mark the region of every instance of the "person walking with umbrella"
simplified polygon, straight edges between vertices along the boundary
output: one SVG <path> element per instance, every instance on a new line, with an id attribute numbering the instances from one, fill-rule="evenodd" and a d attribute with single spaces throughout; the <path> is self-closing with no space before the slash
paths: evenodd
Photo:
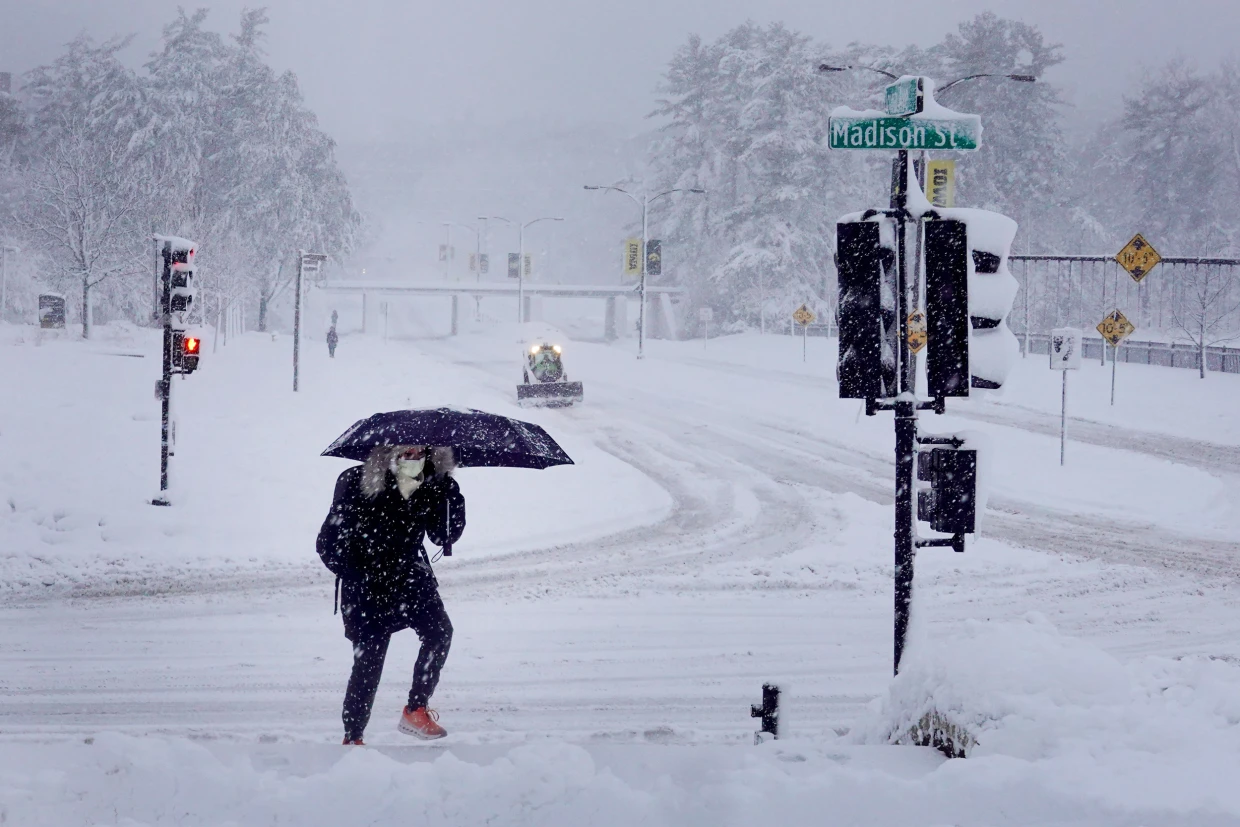
<path id="1" fill-rule="evenodd" d="M 429 740 L 447 735 L 427 705 L 435 689 L 451 643 L 452 631 L 424 545 L 425 538 L 442 548 L 442 556 L 449 556 L 465 525 L 465 502 L 452 473 L 456 467 L 515 467 L 539 469 L 572 464 L 572 460 L 541 426 L 472 409 L 443 407 L 377 413 L 354 424 L 323 452 L 324 456 L 341 457 L 363 463 L 343 472 L 337 480 L 332 506 L 318 536 L 317 551 L 327 567 L 335 574 L 346 636 L 354 645 L 354 661 L 343 707 L 344 743 L 362 745 L 392 632 L 412 627 L 422 641 L 407 702 L 397 726 L 400 731 Z"/>
<path id="2" fill-rule="evenodd" d="M 354 661 L 343 704 L 344 744 L 362 745 L 392 633 L 411 627 L 422 640 L 407 701 L 398 723 L 399 731 L 423 739 L 438 739 L 447 734 L 428 705 L 449 652 L 453 632 L 424 543 L 427 538 L 449 555 L 465 526 L 465 503 L 456 480 L 451 476 L 454 465 L 452 449 L 417 445 L 373 446 L 363 464 L 344 471 L 338 478 L 331 508 L 318 535 L 317 550 L 327 567 L 336 574 L 345 635 L 353 645 Z"/>

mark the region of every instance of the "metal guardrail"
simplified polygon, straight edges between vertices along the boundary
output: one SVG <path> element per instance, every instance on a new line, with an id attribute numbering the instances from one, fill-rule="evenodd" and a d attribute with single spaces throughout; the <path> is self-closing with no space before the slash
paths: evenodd
<path id="1" fill-rule="evenodd" d="M 1120 362 L 1200 370 L 1200 352 L 1196 346 L 1190 344 L 1124 340 L 1115 352 Z M 1240 374 L 1240 348 L 1215 347 L 1206 348 L 1206 371 L 1213 372 Z M 1028 337 L 1028 353 L 1033 354 L 1049 354 L 1050 334 L 1030 333 Z M 1112 349 L 1099 338 L 1086 338 L 1083 342 L 1082 358 L 1100 360 L 1103 348 Z M 1025 335 L 1017 332 L 1023 350 L 1025 346 Z"/>

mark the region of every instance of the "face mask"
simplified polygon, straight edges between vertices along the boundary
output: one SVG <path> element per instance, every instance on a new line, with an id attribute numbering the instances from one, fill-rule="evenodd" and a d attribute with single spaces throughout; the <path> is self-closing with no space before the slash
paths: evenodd
<path id="1" fill-rule="evenodd" d="M 416 478 L 422 471 L 425 464 L 425 458 L 417 459 L 398 459 L 396 462 L 396 470 L 398 474 L 410 478 Z"/>

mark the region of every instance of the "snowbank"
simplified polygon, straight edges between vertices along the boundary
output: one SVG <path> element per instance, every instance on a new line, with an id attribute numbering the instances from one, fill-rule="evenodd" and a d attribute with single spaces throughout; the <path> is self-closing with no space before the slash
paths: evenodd
<path id="1" fill-rule="evenodd" d="M 926 716 L 935 714 L 968 732 L 976 742 L 965 750 L 970 757 L 1006 755 L 1030 761 L 1123 753 L 1172 756 L 1199 762 L 1207 755 L 1240 773 L 1240 668 L 1231 662 L 1201 657 L 1180 659 L 1144 658 L 1126 666 L 1091 643 L 1062 635 L 1041 614 L 1031 613 L 1018 623 L 966 621 L 954 634 L 912 645 L 887 695 L 876 704 L 876 716 L 857 730 L 861 742 L 882 743 L 901 737 Z"/>

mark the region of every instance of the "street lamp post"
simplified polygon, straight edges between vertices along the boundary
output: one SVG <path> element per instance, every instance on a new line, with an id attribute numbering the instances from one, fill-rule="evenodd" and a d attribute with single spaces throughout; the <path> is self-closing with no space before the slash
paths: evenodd
<path id="1" fill-rule="evenodd" d="M 647 284 L 648 234 L 648 209 L 650 204 L 665 196 L 678 192 L 686 192 L 706 195 L 706 190 L 698 188 L 673 188 L 650 197 L 646 192 L 639 199 L 636 195 L 616 186 L 585 185 L 583 189 L 594 191 L 613 191 L 623 194 L 640 206 L 642 217 L 641 254 L 640 287 L 638 359 L 644 359 L 644 343 L 646 327 Z"/>
<path id="2" fill-rule="evenodd" d="M 7 286 L 9 262 L 10 254 L 15 254 L 19 252 L 19 248 L 14 246 L 0 246 L 0 323 L 4 320 L 7 307 Z"/>
<path id="3" fill-rule="evenodd" d="M 502 221 L 507 224 L 518 228 L 519 243 L 518 258 L 518 289 L 517 320 L 519 326 L 525 321 L 524 314 L 524 271 L 525 267 L 524 244 L 524 232 L 526 228 L 542 221 L 564 221 L 562 217 L 543 216 L 524 223 L 520 223 L 498 216 L 492 216 L 490 219 Z"/>

